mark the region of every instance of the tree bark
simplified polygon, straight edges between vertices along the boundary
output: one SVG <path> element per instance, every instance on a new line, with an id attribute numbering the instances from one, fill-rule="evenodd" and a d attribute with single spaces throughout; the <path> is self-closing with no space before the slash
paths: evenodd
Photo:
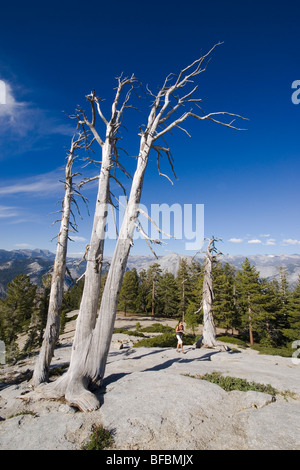
<path id="1" fill-rule="evenodd" d="M 152 282 L 152 313 L 151 311 L 153 318 L 155 314 L 155 289 L 156 279 L 154 278 Z"/>
<path id="2" fill-rule="evenodd" d="M 132 182 L 129 199 L 104 289 L 98 316 L 96 310 L 96 292 L 99 288 L 96 280 L 91 283 L 87 282 L 89 275 L 95 277 L 95 262 L 101 254 L 99 238 L 92 235 L 87 270 L 85 287 L 80 309 L 68 372 L 48 388 L 48 396 L 64 396 L 69 403 L 78 407 L 85 412 L 99 408 L 99 403 L 95 395 L 89 390 L 100 384 L 104 376 L 107 358 L 111 342 L 117 307 L 118 299 L 132 241 L 135 228 L 139 228 L 147 242 L 158 242 L 149 238 L 141 229 L 138 223 L 139 207 L 145 173 L 151 148 L 157 152 L 157 160 L 158 170 L 160 175 L 159 160 L 163 154 L 166 155 L 174 173 L 172 160 L 169 148 L 154 144 L 160 137 L 165 144 L 165 134 L 176 127 L 186 132 L 180 125 L 189 117 L 193 117 L 199 120 L 210 120 L 234 129 L 233 122 L 223 123 L 215 118 L 221 115 L 237 116 L 230 113 L 219 112 L 206 114 L 196 114 L 190 110 L 175 118 L 175 113 L 183 106 L 194 104 L 199 109 L 198 102 L 202 100 L 192 98 L 197 86 L 185 94 L 181 92 L 183 88 L 193 82 L 194 78 L 206 69 L 201 66 L 214 47 L 208 53 L 185 68 L 173 79 L 173 74 L 169 75 L 156 96 L 149 92 L 153 99 L 153 104 L 149 113 L 147 126 L 140 133 L 140 147 L 136 169 Z M 99 188 L 99 197 L 103 197 L 103 189 Z M 83 325 L 88 317 L 88 327 L 84 329 Z M 92 302 L 92 306 L 88 308 L 88 302 Z M 177 96 L 178 91 L 182 93 L 181 97 Z M 96 214 L 98 209 L 98 201 L 96 207 Z M 173 85 L 169 84 L 173 80 Z"/>
<path id="3" fill-rule="evenodd" d="M 94 329 L 86 337 L 80 336 L 81 341 L 77 341 L 80 335 L 76 335 L 73 345 L 70 366 L 67 373 L 55 382 L 50 389 L 50 395 L 59 396 L 64 395 L 68 402 L 84 411 L 89 411 L 99 408 L 99 403 L 95 395 L 87 389 L 99 384 L 104 376 L 107 358 L 111 342 L 121 284 L 124 275 L 136 225 L 144 175 L 146 169 L 152 137 L 148 137 L 145 142 L 142 138 L 142 149 L 139 155 L 137 167 L 133 180 L 130 195 L 116 247 L 112 260 L 102 296 L 100 309 Z M 81 305 L 82 313 L 84 313 Z"/>
<path id="4" fill-rule="evenodd" d="M 203 306 L 203 333 L 202 344 L 204 347 L 211 348 L 228 349 L 223 345 L 217 341 L 216 334 L 216 330 L 214 322 L 213 313 L 213 303 L 214 297 L 213 288 L 212 267 L 214 259 L 213 254 L 214 251 L 218 251 L 215 248 L 214 243 L 216 239 L 210 238 L 208 243 L 204 265 L 203 293 L 202 308 Z"/>
<path id="5" fill-rule="evenodd" d="M 249 305 L 248 309 L 249 327 L 249 338 L 250 344 L 252 347 L 254 343 L 253 336 L 252 318 L 252 312 L 250 302 L 250 293 L 248 296 L 248 305 Z"/>
<path id="6" fill-rule="evenodd" d="M 128 102 L 129 96 L 128 93 L 119 111 L 118 106 L 121 94 L 125 85 L 132 84 L 135 80 L 133 76 L 129 79 L 120 80 L 112 108 L 111 117 L 108 122 L 101 113 L 98 100 L 93 93 L 88 98 L 92 107 L 93 118 L 90 123 L 82 110 L 83 120 L 78 120 L 82 126 L 88 126 L 97 142 L 102 148 L 102 159 L 98 187 L 98 191 L 91 237 L 87 257 L 87 264 L 85 274 L 85 281 L 73 343 L 69 372 L 55 382 L 54 387 L 49 387 L 54 396 L 77 396 L 81 394 L 82 385 L 84 389 L 91 380 L 85 370 L 84 356 L 89 354 L 89 345 L 96 322 L 100 289 L 103 256 L 108 204 L 110 197 L 110 190 L 109 185 L 111 169 L 114 163 L 113 158 L 116 142 L 116 136 L 121 123 L 122 114 Z M 98 111 L 106 126 L 106 133 L 105 140 L 101 139 L 95 128 L 95 102 L 97 103 Z M 84 408 L 84 397 L 78 399 L 78 406 Z"/>
<path id="7" fill-rule="evenodd" d="M 203 346 L 211 348 L 217 345 L 216 335 L 216 331 L 213 317 L 212 308 L 214 296 L 213 292 L 212 277 L 212 264 L 213 262 L 212 247 L 214 239 L 210 239 L 208 245 L 206 252 L 206 256 L 204 264 L 203 294 L 202 304 L 203 310 Z"/>
<path id="8" fill-rule="evenodd" d="M 60 321 L 66 268 L 66 259 L 69 231 L 72 198 L 73 192 L 73 180 L 72 167 L 74 159 L 74 153 L 84 138 L 80 134 L 78 139 L 75 142 L 73 138 L 65 169 L 65 191 L 62 209 L 62 215 L 60 229 L 58 237 L 56 253 L 51 283 L 47 322 L 42 344 L 34 370 L 32 380 L 32 384 L 36 386 L 48 380 L 49 368 L 54 352 L 55 347 L 59 336 Z"/>

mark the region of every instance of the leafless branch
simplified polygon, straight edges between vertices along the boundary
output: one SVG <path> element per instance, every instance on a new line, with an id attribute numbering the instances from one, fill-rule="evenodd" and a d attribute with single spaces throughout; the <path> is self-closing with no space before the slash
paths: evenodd
<path id="1" fill-rule="evenodd" d="M 115 179 L 113 180 L 117 182 L 116 183 L 120 186 L 123 191 L 123 192 L 126 197 L 126 190 L 122 183 L 120 181 L 115 175 L 111 174 L 110 173 L 110 178 Z"/>
<path id="2" fill-rule="evenodd" d="M 170 238 L 175 238 L 175 237 L 169 234 L 168 234 L 158 227 L 154 220 L 151 218 L 150 217 L 144 210 L 139 207 L 138 209 L 139 213 L 140 213 L 150 221 L 158 232 L 161 233 L 166 236 Z"/>
<path id="3" fill-rule="evenodd" d="M 84 180 L 83 180 L 78 184 L 78 188 L 80 188 L 84 185 L 92 181 L 98 180 L 99 179 L 99 175 L 89 178 L 84 178 Z"/>
<path id="4" fill-rule="evenodd" d="M 145 240 L 149 248 L 155 257 L 158 259 L 157 255 L 156 254 L 151 245 L 152 244 L 161 244 L 163 243 L 159 240 L 150 238 L 145 232 L 142 227 L 139 221 L 138 220 L 135 224 L 136 227 L 139 231 Z"/>
<path id="5" fill-rule="evenodd" d="M 157 153 L 157 164 L 159 175 L 166 177 L 171 183 L 173 186 L 173 181 L 170 179 L 168 175 L 162 173 L 160 169 L 160 162 L 159 160 L 161 156 L 162 158 L 162 152 L 163 152 L 167 155 L 173 171 L 174 176 L 176 177 L 173 166 L 170 156 L 170 150 L 169 148 L 161 147 L 163 146 L 152 145 L 152 147 Z"/>
<path id="6" fill-rule="evenodd" d="M 160 171 L 160 158 L 163 154 L 167 155 L 170 164 L 174 175 L 176 178 L 173 165 L 173 160 L 167 147 L 155 143 L 175 128 L 182 130 L 190 137 L 190 133 L 181 124 L 191 117 L 198 120 L 208 120 L 236 130 L 245 130 L 235 125 L 235 119 L 247 119 L 239 115 L 228 112 L 219 112 L 205 113 L 199 105 L 203 101 L 195 95 L 199 87 L 194 82 L 196 77 L 205 71 L 207 67 L 209 57 L 213 50 L 222 43 L 216 43 L 209 51 L 180 71 L 177 75 L 169 74 L 166 78 L 162 87 L 155 96 L 147 87 L 148 92 L 153 99 L 152 106 L 148 118 L 148 122 L 145 128 L 140 128 L 141 132 L 140 134 L 144 142 L 144 145 L 148 145 L 147 136 L 151 136 L 151 146 L 157 153 L 157 162 L 159 174 L 165 177 L 172 183 L 171 178 Z M 190 90 L 185 89 L 188 85 L 192 86 Z M 230 120 L 222 120 L 222 118 L 230 117 Z"/>
<path id="7" fill-rule="evenodd" d="M 87 260 L 87 256 L 90 246 L 88 243 L 85 248 L 85 252 L 83 256 L 80 261 L 74 263 L 74 265 L 78 267 L 82 262 Z"/>

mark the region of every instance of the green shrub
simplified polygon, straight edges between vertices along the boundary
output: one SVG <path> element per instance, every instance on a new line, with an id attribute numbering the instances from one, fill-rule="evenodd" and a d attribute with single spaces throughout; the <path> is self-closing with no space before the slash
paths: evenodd
<path id="1" fill-rule="evenodd" d="M 134 336 L 144 337 L 144 334 L 139 331 L 135 330 L 131 330 L 124 328 L 115 328 L 114 331 L 114 333 L 121 333 Z"/>
<path id="2" fill-rule="evenodd" d="M 134 347 L 176 347 L 177 343 L 177 340 L 175 335 L 171 333 L 164 333 L 159 335 L 152 338 L 145 338 L 137 342 Z"/>
<path id="3" fill-rule="evenodd" d="M 252 349 L 257 350 L 260 354 L 271 355 L 275 355 L 285 357 L 292 357 L 293 352 L 294 352 L 291 348 L 287 347 L 276 348 L 272 347 L 264 346 L 256 344 L 251 347 Z"/>
<path id="4" fill-rule="evenodd" d="M 88 441 L 82 448 L 82 450 L 102 450 L 110 448 L 113 445 L 114 441 L 113 437 L 111 432 L 107 430 L 101 425 L 93 427 L 93 431 Z"/>
<path id="5" fill-rule="evenodd" d="M 149 326 L 145 327 L 141 329 L 141 331 L 146 332 L 153 332 L 162 333 L 173 332 L 175 331 L 174 328 L 170 327 L 171 326 L 160 324 L 161 323 L 156 323 Z"/>
<path id="6" fill-rule="evenodd" d="M 243 348 L 247 348 L 249 346 L 244 341 L 238 338 L 232 336 L 226 335 L 221 335 L 216 338 L 219 340 L 219 341 L 229 343 Z"/>
<path id="7" fill-rule="evenodd" d="M 213 372 L 210 374 L 208 373 L 201 376 L 197 376 L 197 378 L 209 381 L 209 382 L 214 383 L 218 385 L 226 391 L 238 390 L 241 391 L 256 391 L 270 394 L 275 395 L 276 391 L 270 384 L 264 385 L 266 384 L 261 384 L 254 382 L 248 382 L 247 380 L 239 378 L 227 376 L 226 377 L 222 376 L 220 372 Z"/>
<path id="8" fill-rule="evenodd" d="M 8 417 L 8 419 L 9 419 L 20 416 L 25 415 L 30 415 L 34 417 L 38 416 L 35 412 L 26 410 L 22 411 Z"/>
<path id="9" fill-rule="evenodd" d="M 145 338 L 137 342 L 134 347 L 177 347 L 177 340 L 176 336 L 174 332 L 167 332 L 152 338 Z M 183 345 L 191 345 L 195 343 L 197 339 L 195 335 L 184 335 L 183 340 Z"/>

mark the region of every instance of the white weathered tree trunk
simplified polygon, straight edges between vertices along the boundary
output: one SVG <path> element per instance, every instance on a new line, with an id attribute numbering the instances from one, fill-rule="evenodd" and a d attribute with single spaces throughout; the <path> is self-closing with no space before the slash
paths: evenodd
<path id="1" fill-rule="evenodd" d="M 97 199 L 95 210 L 93 225 L 90 242 L 86 258 L 86 265 L 84 286 L 79 313 L 76 324 L 76 331 L 74 339 L 73 347 L 77 349 L 77 345 L 82 343 L 91 332 L 94 327 L 96 320 L 101 280 L 101 273 L 103 258 L 105 231 L 109 194 L 109 179 L 112 162 L 112 147 L 109 141 L 106 141 L 102 149 L 102 162 L 99 180 Z"/>
<path id="2" fill-rule="evenodd" d="M 193 104 L 198 105 L 199 100 L 192 97 L 197 87 L 193 88 L 190 92 L 181 97 L 175 95 L 187 85 L 193 82 L 194 77 L 205 71 L 201 67 L 205 58 L 210 54 L 208 53 L 181 71 L 173 81 L 173 85 L 169 84 L 173 76 L 169 75 L 156 96 L 149 92 L 153 98 L 153 104 L 151 108 L 145 130 L 141 130 L 140 147 L 137 163 L 137 167 L 132 182 L 129 200 L 103 292 L 99 314 L 95 311 L 91 316 L 90 309 L 95 308 L 99 289 L 97 283 L 91 283 L 89 288 L 87 283 L 88 273 L 85 282 L 84 294 L 81 304 L 72 351 L 70 366 L 66 374 L 49 386 L 45 392 L 48 396 L 57 397 L 64 396 L 69 403 L 78 407 L 84 411 L 94 410 L 100 405 L 95 395 L 89 390 L 100 383 L 104 376 L 107 358 L 111 342 L 119 295 L 135 228 L 139 228 L 147 241 L 154 242 L 142 230 L 138 221 L 139 209 L 144 177 L 148 161 L 150 150 L 154 149 L 157 153 L 158 170 L 160 174 L 159 159 L 162 155 L 166 155 L 173 171 L 172 159 L 168 148 L 154 143 L 175 127 L 183 128 L 179 125 L 189 117 L 193 117 L 199 120 L 209 120 L 236 129 L 231 122 L 227 124 L 216 120 L 215 116 L 224 115 L 236 116 L 230 113 L 212 113 L 200 116 L 191 110 L 174 119 L 174 113 L 183 106 Z M 91 246 L 95 244 L 94 252 L 99 254 L 99 238 L 92 235 Z M 92 277 L 95 264 L 95 254 L 91 261 L 89 252 L 88 264 Z M 91 319 L 87 328 L 82 328 L 87 316 Z M 90 296 L 89 302 L 93 302 L 93 307 L 88 307 L 88 296 Z M 102 190 L 99 185 L 99 190 L 103 198 Z"/>
<path id="3" fill-rule="evenodd" d="M 212 309 L 214 296 L 213 289 L 212 274 L 212 270 L 213 256 L 211 252 L 212 249 L 213 239 L 210 239 L 208 245 L 205 259 L 204 263 L 203 294 L 202 300 L 203 316 L 203 337 L 202 341 L 204 346 L 210 348 L 215 347 L 217 343 L 216 336 L 216 330 L 213 317 Z"/>
<path id="4" fill-rule="evenodd" d="M 72 168 L 75 155 L 74 153 L 84 139 L 84 136 L 80 135 L 76 141 L 73 137 L 65 169 L 65 190 L 62 208 L 62 215 L 60 229 L 58 237 L 56 252 L 51 283 L 47 322 L 42 344 L 34 370 L 32 380 L 32 384 L 36 386 L 48 380 L 49 368 L 54 353 L 54 349 L 59 336 L 60 321 L 66 268 L 66 259 L 69 231 L 72 198 L 73 192 L 73 179 Z"/>
<path id="5" fill-rule="evenodd" d="M 114 164 L 113 158 L 115 151 L 117 133 L 120 126 L 123 113 L 129 99 L 130 92 L 128 92 L 119 110 L 118 107 L 122 91 L 125 85 L 134 83 L 135 79 L 133 76 L 129 79 L 119 80 L 116 95 L 112 106 L 111 117 L 109 121 L 106 120 L 101 111 L 98 99 L 92 94 L 87 97 L 91 104 L 92 108 L 92 122 L 88 121 L 83 111 L 81 111 L 83 119 L 81 119 L 77 116 L 79 124 L 83 126 L 88 126 L 96 140 L 102 149 L 101 169 L 98 179 L 98 191 L 95 209 L 93 225 L 89 247 L 87 252 L 85 278 L 84 286 L 79 313 L 76 323 L 76 329 L 72 349 L 71 364 L 72 362 L 72 357 L 85 354 L 85 349 L 95 325 L 97 314 L 101 279 L 105 234 L 105 228 L 107 220 L 108 203 L 110 199 L 110 183 L 111 170 Z M 68 387 L 69 377 L 73 375 L 70 367 L 68 376 L 64 376 L 55 383 L 55 394 L 59 395 L 64 395 Z M 106 133 L 105 138 L 103 141 L 95 128 L 95 102 L 99 113 L 106 126 Z M 77 368 L 76 375 L 81 374 L 81 369 Z"/>
<path id="6" fill-rule="evenodd" d="M 214 260 L 213 252 L 217 251 L 214 246 L 215 238 L 211 238 L 208 243 L 204 265 L 203 292 L 202 302 L 203 314 L 203 331 L 202 344 L 204 347 L 211 348 L 228 349 L 218 341 L 216 335 L 216 330 L 214 322 L 213 313 L 213 302 L 214 298 L 213 287 L 212 268 Z"/>
<path id="7" fill-rule="evenodd" d="M 137 168 L 133 180 L 130 195 L 116 247 L 111 263 L 101 301 L 100 309 L 95 328 L 91 337 L 89 353 L 86 362 L 86 370 L 90 378 L 91 382 L 97 382 L 103 380 L 107 357 L 111 342 L 113 331 L 119 295 L 123 278 L 125 271 L 130 250 L 133 243 L 133 238 L 138 216 L 138 211 L 141 195 L 144 176 L 148 160 L 149 152 L 148 148 L 141 152 L 139 156 Z"/>
<path id="8" fill-rule="evenodd" d="M 117 308 L 118 299 L 132 241 L 137 220 L 144 176 L 148 161 L 149 153 L 153 140 L 151 136 L 142 137 L 141 149 L 138 159 L 137 168 L 133 178 L 131 190 L 122 225 L 119 235 L 102 296 L 100 309 L 95 326 L 85 337 L 77 332 L 78 326 L 76 324 L 76 333 L 73 345 L 70 366 L 67 373 L 53 385 L 52 390 L 56 396 L 64 395 L 68 403 L 77 406 L 83 411 L 89 411 L 98 408 L 99 403 L 95 395 L 88 390 L 103 379 L 109 350 L 111 342 Z"/>

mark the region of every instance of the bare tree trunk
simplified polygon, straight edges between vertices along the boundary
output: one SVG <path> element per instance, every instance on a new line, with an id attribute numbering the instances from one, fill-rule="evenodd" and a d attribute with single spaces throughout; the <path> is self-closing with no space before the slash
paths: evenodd
<path id="1" fill-rule="evenodd" d="M 140 152 L 137 168 L 133 180 L 130 195 L 116 247 L 111 263 L 103 294 L 98 318 L 95 330 L 94 330 L 88 357 L 90 363 L 88 369 L 92 382 L 96 382 L 103 379 L 109 350 L 111 342 L 117 308 L 118 300 L 122 282 L 126 267 L 130 249 L 133 244 L 133 238 L 139 211 L 138 212 L 141 195 L 144 176 L 148 161 L 149 153 L 152 138 L 149 136 L 146 148 Z"/>
<path id="2" fill-rule="evenodd" d="M 149 92 L 153 98 L 153 103 L 145 130 L 141 129 L 140 148 L 137 163 L 137 167 L 133 179 L 128 203 L 105 285 L 98 316 L 93 314 L 93 320 L 84 334 L 77 330 L 83 328 L 80 319 L 92 314 L 86 309 L 84 296 L 80 307 L 79 321 L 76 326 L 76 333 L 73 345 L 70 366 L 67 373 L 46 389 L 48 396 L 64 396 L 69 403 L 78 407 L 85 412 L 99 408 L 99 403 L 95 395 L 88 390 L 99 384 L 104 376 L 107 358 L 111 342 L 121 285 L 132 243 L 135 228 L 138 228 L 145 237 L 147 242 L 158 242 L 149 238 L 142 229 L 138 220 L 140 202 L 145 172 L 151 148 L 157 152 L 158 169 L 160 174 L 159 159 L 165 153 L 173 171 L 172 160 L 169 149 L 154 143 L 175 127 L 183 128 L 179 125 L 190 116 L 200 120 L 208 119 L 214 122 L 233 128 L 232 121 L 228 124 L 216 120 L 214 116 L 227 114 L 233 116 L 229 113 L 212 113 L 200 116 L 188 110 L 175 120 L 172 115 L 182 106 L 193 103 L 198 106 L 199 100 L 191 97 L 197 87 L 180 98 L 174 94 L 193 82 L 193 78 L 205 70 L 201 68 L 204 60 L 211 51 L 181 71 L 174 80 L 174 84 L 170 86 L 171 75 L 167 77 L 163 86 L 156 96 Z M 95 299 L 97 286 L 92 285 L 89 289 L 90 296 Z M 92 239 L 91 245 L 95 243 Z"/>
<path id="3" fill-rule="evenodd" d="M 84 112 L 80 110 L 81 118 L 77 115 L 78 122 L 83 128 L 85 133 L 85 126 L 89 127 L 95 139 L 102 148 L 102 159 L 100 173 L 98 180 L 98 191 L 91 237 L 86 259 L 87 262 L 85 274 L 85 281 L 73 343 L 71 361 L 73 356 L 84 354 L 86 345 L 90 338 L 96 322 L 100 290 L 105 234 L 105 229 L 107 218 L 108 203 L 110 200 L 110 189 L 109 184 L 111 173 L 111 169 L 114 165 L 113 156 L 115 155 L 117 161 L 116 148 L 117 133 L 121 123 L 122 116 L 130 96 L 130 92 L 128 92 L 120 109 L 118 109 L 119 102 L 122 91 L 125 85 L 134 83 L 136 79 L 132 76 L 130 79 L 118 80 L 118 87 L 112 107 L 111 117 L 109 121 L 106 120 L 101 111 L 98 98 L 93 93 L 86 98 L 91 102 L 92 112 L 92 122 L 88 121 Z M 69 376 L 72 376 L 72 369 L 70 366 L 68 375 L 63 376 L 61 380 L 57 380 L 53 390 L 55 395 L 60 396 L 65 394 L 69 383 Z M 95 127 L 95 102 L 99 113 L 106 126 L 106 132 L 105 139 L 102 140 Z M 81 369 L 77 369 L 76 375 L 80 374 Z"/>
<path id="4" fill-rule="evenodd" d="M 153 318 L 155 314 L 155 291 L 156 279 L 154 278 L 152 282 L 152 313 L 151 311 Z"/>
<path id="5" fill-rule="evenodd" d="M 214 237 L 209 240 L 206 252 L 206 255 L 204 265 L 203 293 L 202 303 L 203 311 L 203 331 L 202 344 L 204 347 L 211 348 L 228 349 L 217 341 L 216 334 L 216 330 L 214 322 L 213 313 L 213 304 L 214 296 L 213 289 L 212 268 L 214 260 L 213 252 L 217 252 L 214 243 L 216 240 Z"/>
<path id="6" fill-rule="evenodd" d="M 148 161 L 149 145 L 147 145 L 146 150 L 140 154 L 136 171 L 133 179 L 132 186 L 122 225 L 102 296 L 100 309 L 94 329 L 85 338 L 81 336 L 80 343 L 76 335 L 73 345 L 69 370 L 62 378 L 57 380 L 51 390 L 57 396 L 65 395 L 66 400 L 71 404 L 77 406 L 83 411 L 89 411 L 97 408 L 99 404 L 95 395 L 89 391 L 88 387 L 93 388 L 93 384 L 98 384 L 103 378 L 108 354 L 112 337 L 119 295 L 124 274 L 138 216 L 138 211 L 144 175 Z"/>
<path id="7" fill-rule="evenodd" d="M 248 309 L 249 327 L 249 338 L 250 344 L 252 347 L 254 343 L 253 336 L 252 318 L 252 312 L 250 302 L 250 293 L 248 296 L 248 302 L 249 306 Z"/>
<path id="8" fill-rule="evenodd" d="M 118 159 L 116 147 L 117 138 L 117 134 L 121 125 L 124 110 L 128 107 L 128 102 L 130 97 L 130 93 L 136 80 L 132 74 L 132 77 L 123 79 L 118 78 L 118 85 L 115 97 L 112 106 L 110 120 L 105 119 L 100 107 L 100 100 L 95 96 L 95 92 L 91 93 L 87 98 L 91 105 L 92 113 L 92 122 L 88 121 L 84 111 L 80 109 L 81 117 L 77 115 L 78 123 L 83 126 L 84 132 L 87 125 L 102 150 L 102 158 L 100 172 L 98 179 L 98 190 L 92 232 L 86 260 L 87 264 L 85 274 L 85 280 L 78 318 L 77 318 L 75 335 L 73 345 L 73 350 L 80 349 L 85 340 L 89 337 L 95 325 L 97 314 L 101 281 L 101 272 L 103 260 L 105 233 L 105 228 L 107 220 L 107 214 L 108 204 L 110 200 L 110 184 L 111 170 L 113 166 L 118 167 Z M 106 129 L 105 140 L 101 138 L 95 127 L 96 115 L 95 107 L 98 113 L 105 125 Z M 127 84 L 131 87 L 119 108 L 122 93 Z"/>
<path id="9" fill-rule="evenodd" d="M 215 239 L 210 239 L 208 244 L 204 266 L 203 293 L 202 303 L 203 311 L 203 346 L 211 348 L 217 346 L 216 334 L 216 330 L 213 317 L 212 309 L 214 297 L 212 281 L 212 262 L 213 264 L 212 246 Z"/>
<path id="10" fill-rule="evenodd" d="M 185 316 L 186 307 L 185 304 L 185 283 L 187 280 L 188 279 L 184 279 L 182 282 L 182 322 L 184 322 Z"/>
<path id="11" fill-rule="evenodd" d="M 54 349 L 59 336 L 59 332 L 63 293 L 66 268 L 66 259 L 69 231 L 72 198 L 73 192 L 73 181 L 72 167 L 75 155 L 74 154 L 75 150 L 80 147 L 81 142 L 84 140 L 84 136 L 80 135 L 78 139 L 74 141 L 73 137 L 65 169 L 65 191 L 62 209 L 62 215 L 60 229 L 58 237 L 56 253 L 51 283 L 47 322 L 42 345 L 34 370 L 32 380 L 32 384 L 36 386 L 48 380 L 49 367 L 54 353 Z"/>
<path id="12" fill-rule="evenodd" d="M 105 228 L 107 217 L 107 210 L 109 194 L 109 178 L 112 160 L 112 151 L 111 146 L 107 142 L 102 151 L 102 162 L 99 180 L 98 192 L 93 225 L 90 242 L 87 253 L 86 260 L 85 280 L 80 307 L 79 314 L 77 318 L 75 335 L 73 344 L 73 348 L 77 348 L 90 334 L 95 324 L 97 313 L 101 279 L 101 273 L 103 258 L 105 232 Z"/>

